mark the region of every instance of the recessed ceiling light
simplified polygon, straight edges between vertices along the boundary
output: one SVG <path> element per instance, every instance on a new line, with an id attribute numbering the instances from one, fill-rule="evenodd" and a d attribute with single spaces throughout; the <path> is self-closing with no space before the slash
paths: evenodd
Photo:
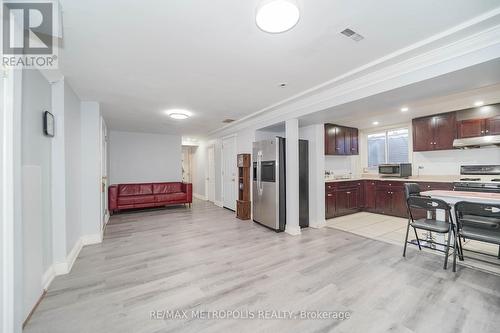
<path id="1" fill-rule="evenodd" d="M 406 112 L 410 110 L 409 109 L 408 107 L 402 107 L 401 110 L 402 112 Z"/>
<path id="2" fill-rule="evenodd" d="M 473 104 L 478 107 L 485 105 L 484 104 L 484 102 L 482 101 L 477 101 Z"/>
<path id="3" fill-rule="evenodd" d="M 297 23 L 300 17 L 299 9 L 295 0 L 263 0 L 257 9 L 256 18 L 256 23 L 259 28 L 268 33 L 279 33 L 287 31 L 294 27 Z"/>
<path id="4" fill-rule="evenodd" d="M 190 111 L 185 110 L 181 109 L 172 109 L 166 111 L 167 115 L 168 115 L 172 118 L 178 120 L 183 120 L 188 118 L 192 115 Z"/>
<path id="5" fill-rule="evenodd" d="M 374 121 L 373 124 L 373 125 L 377 126 L 375 125 L 379 125 L 379 122 L 378 121 Z"/>

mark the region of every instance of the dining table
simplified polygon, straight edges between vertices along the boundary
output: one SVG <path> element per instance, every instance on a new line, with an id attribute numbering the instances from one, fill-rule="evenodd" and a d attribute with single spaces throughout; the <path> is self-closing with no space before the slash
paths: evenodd
<path id="1" fill-rule="evenodd" d="M 486 204 L 495 204 L 500 205 L 500 193 L 479 192 L 459 191 L 433 190 L 420 192 L 420 195 L 442 200 L 449 204 L 451 207 L 451 212 L 454 223 L 456 223 L 455 210 L 454 208 L 456 203 L 462 201 L 472 202 Z M 442 244 L 445 244 L 445 234 L 439 234 L 435 233 L 430 235 L 430 238 Z M 446 219 L 446 214 L 444 210 L 436 210 L 436 220 L 445 221 Z M 438 245 L 433 248 L 442 251 L 444 250 L 444 246 Z M 411 242 L 413 243 L 417 240 Z"/>

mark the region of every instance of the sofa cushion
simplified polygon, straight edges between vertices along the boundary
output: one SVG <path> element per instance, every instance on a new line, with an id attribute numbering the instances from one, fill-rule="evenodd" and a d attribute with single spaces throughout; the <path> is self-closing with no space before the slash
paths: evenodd
<path id="1" fill-rule="evenodd" d="M 118 186 L 118 197 L 129 196 L 146 195 L 153 194 L 152 188 L 152 184 L 122 184 Z"/>
<path id="2" fill-rule="evenodd" d="M 153 195 L 140 195 L 136 196 L 128 196 L 118 197 L 118 205 L 133 205 L 137 204 L 154 203 L 155 201 L 155 196 Z"/>
<path id="3" fill-rule="evenodd" d="M 178 182 L 168 182 L 166 183 L 159 183 L 153 184 L 153 194 L 167 194 L 171 193 L 182 192 L 182 183 Z"/>
<path id="4" fill-rule="evenodd" d="M 185 201 L 187 198 L 187 194 L 183 192 L 179 192 L 177 193 L 163 194 L 159 194 L 155 195 L 155 201 L 158 202 L 168 202 L 181 201 Z"/>

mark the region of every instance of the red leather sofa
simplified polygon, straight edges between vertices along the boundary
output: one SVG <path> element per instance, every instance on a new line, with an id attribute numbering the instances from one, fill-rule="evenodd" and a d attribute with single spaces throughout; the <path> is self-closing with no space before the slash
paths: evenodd
<path id="1" fill-rule="evenodd" d="M 159 207 L 169 205 L 188 204 L 192 204 L 192 184 L 179 182 L 167 182 L 163 183 L 122 184 L 109 186 L 108 193 L 108 208 L 112 214 L 121 210 L 140 208 Z"/>

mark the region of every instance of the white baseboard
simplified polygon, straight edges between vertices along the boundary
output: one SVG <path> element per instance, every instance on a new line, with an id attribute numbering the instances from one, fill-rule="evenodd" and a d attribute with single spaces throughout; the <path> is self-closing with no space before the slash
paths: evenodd
<path id="1" fill-rule="evenodd" d="M 68 254 L 64 262 L 60 262 L 56 263 L 49 267 L 42 277 L 42 285 L 43 289 L 48 289 L 55 276 L 67 274 L 70 272 L 83 246 L 101 243 L 103 238 L 101 233 L 97 233 L 99 234 L 85 235 L 81 236 L 77 241 L 72 249 Z"/>
<path id="2" fill-rule="evenodd" d="M 300 226 L 292 226 L 286 225 L 285 230 L 286 233 L 293 236 L 300 235 L 301 233 L 301 231 Z"/>
<path id="3" fill-rule="evenodd" d="M 56 275 L 54 268 L 54 265 L 51 265 L 42 276 L 42 288 L 43 290 L 47 290 L 50 285 L 55 277 Z"/>
<path id="4" fill-rule="evenodd" d="M 207 200 L 205 195 L 197 194 L 198 193 L 193 193 L 193 197 L 198 199 L 201 200 L 205 201 Z"/>
<path id="5" fill-rule="evenodd" d="M 223 202 L 221 201 L 214 201 L 214 204 L 219 207 L 223 208 Z"/>
<path id="6" fill-rule="evenodd" d="M 309 223 L 309 227 L 316 229 L 318 229 L 322 228 L 326 226 L 326 220 L 321 220 L 323 221 L 312 222 L 314 223 Z"/>
<path id="7" fill-rule="evenodd" d="M 101 233 L 97 233 L 99 234 L 87 235 L 85 235 L 81 237 L 82 244 L 83 246 L 88 245 L 98 244 L 101 243 L 103 238 Z"/>

